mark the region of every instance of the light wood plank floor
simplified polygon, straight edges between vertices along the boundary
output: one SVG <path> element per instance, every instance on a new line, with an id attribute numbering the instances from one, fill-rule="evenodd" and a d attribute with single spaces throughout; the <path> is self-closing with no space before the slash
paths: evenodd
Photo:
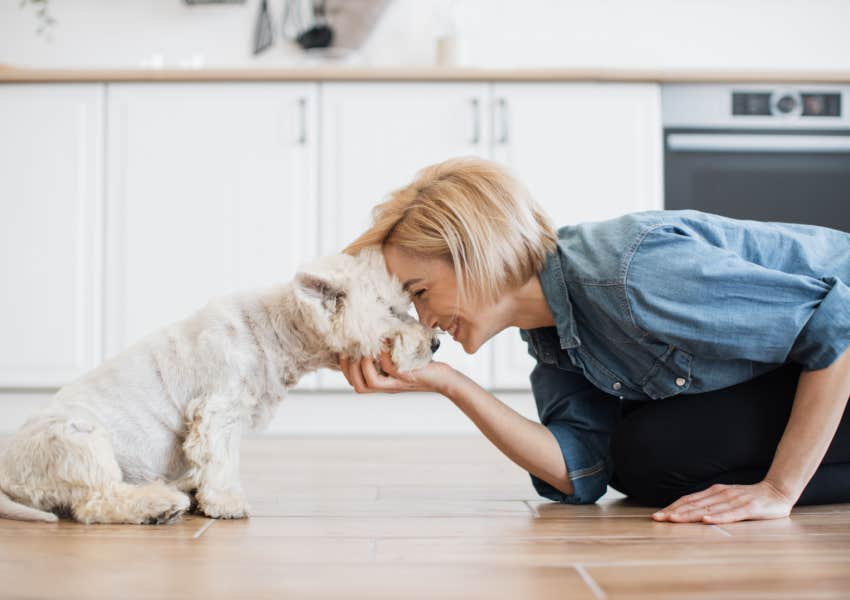
<path id="1" fill-rule="evenodd" d="M 800 508 L 789 519 L 718 526 L 653 523 L 648 517 L 651 511 L 612 494 L 593 507 L 558 505 L 537 499 L 526 473 L 511 464 L 481 437 L 444 438 L 255 439 L 244 442 L 243 474 L 254 517 L 240 521 L 217 521 L 191 516 L 173 526 L 84 526 L 73 523 L 33 524 L 0 520 L 0 597 L 21 598 L 488 598 L 822 598 L 850 598 L 850 505 Z"/>

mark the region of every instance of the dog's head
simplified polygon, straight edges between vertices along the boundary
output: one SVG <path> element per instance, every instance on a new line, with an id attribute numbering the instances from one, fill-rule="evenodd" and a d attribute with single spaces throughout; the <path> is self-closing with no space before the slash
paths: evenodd
<path id="1" fill-rule="evenodd" d="M 386 342 L 390 343 L 392 360 L 403 372 L 426 365 L 440 344 L 435 331 L 423 325 L 408 313 L 410 298 L 402 289 L 401 283 L 388 272 L 380 250 L 368 248 L 353 256 L 342 254 L 330 256 L 318 260 L 298 273 L 295 280 L 296 297 L 304 309 L 301 313 L 311 320 L 311 329 L 321 337 L 328 351 L 345 354 L 353 358 L 366 357 L 377 358 Z"/>

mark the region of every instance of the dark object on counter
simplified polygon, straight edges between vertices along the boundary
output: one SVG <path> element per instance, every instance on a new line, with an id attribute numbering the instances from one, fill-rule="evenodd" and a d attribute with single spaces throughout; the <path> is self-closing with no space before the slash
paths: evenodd
<path id="1" fill-rule="evenodd" d="M 260 9 L 255 27 L 254 42 L 254 56 L 265 50 L 273 44 L 273 37 L 272 24 L 269 14 L 267 0 L 261 0 Z"/>
<path id="2" fill-rule="evenodd" d="M 334 41 L 334 31 L 327 20 L 325 0 L 315 0 L 311 2 L 312 16 L 308 23 L 305 23 L 301 12 L 301 0 L 286 0 L 283 19 L 283 31 L 304 50 L 329 47 Z"/>

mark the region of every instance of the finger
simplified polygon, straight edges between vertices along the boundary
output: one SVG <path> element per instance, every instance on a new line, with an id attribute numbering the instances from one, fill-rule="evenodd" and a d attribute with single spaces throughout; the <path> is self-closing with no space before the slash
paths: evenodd
<path id="1" fill-rule="evenodd" d="M 670 522 L 681 523 L 701 521 L 703 516 L 706 514 L 705 508 L 695 507 L 692 509 L 681 510 L 668 514 L 667 518 Z"/>
<path id="2" fill-rule="evenodd" d="M 741 490 L 729 488 L 701 498 L 680 506 L 671 512 L 671 514 L 681 514 L 687 512 L 702 510 L 704 507 L 717 504 L 721 502 L 733 501 L 742 493 Z"/>
<path id="3" fill-rule="evenodd" d="M 403 381 L 410 382 L 410 378 L 408 374 L 400 372 L 392 360 L 388 352 L 382 352 L 380 356 L 380 364 L 385 373 L 395 378 Z"/>
<path id="4" fill-rule="evenodd" d="M 353 386 L 358 393 L 367 393 L 371 391 L 365 381 L 363 375 L 360 363 L 355 362 L 351 366 L 350 372 Z"/>
<path id="5" fill-rule="evenodd" d="M 702 491 L 684 496 L 679 499 L 665 508 L 653 514 L 653 518 L 658 518 L 662 519 L 667 515 L 674 512 L 682 506 L 715 494 L 728 488 L 729 487 L 722 484 L 716 484 Z"/>
<path id="6" fill-rule="evenodd" d="M 695 504 L 682 507 L 677 511 L 670 515 L 671 519 L 677 521 L 692 521 L 699 520 L 706 515 L 715 514 L 737 507 L 748 500 L 737 494 L 730 496 L 724 492 L 722 492 L 713 496 L 699 501 Z"/>
<path id="7" fill-rule="evenodd" d="M 716 514 L 705 515 L 702 520 L 707 523 L 716 524 L 732 523 L 734 522 L 756 518 L 758 517 L 754 512 L 752 502 L 749 499 L 738 506 Z"/>
<path id="8" fill-rule="evenodd" d="M 363 365 L 363 371 L 366 382 L 372 389 L 388 392 L 397 392 L 409 389 L 409 385 L 404 382 L 393 377 L 385 376 L 379 374 L 372 360 L 364 360 Z"/>
<path id="9" fill-rule="evenodd" d="M 340 369 L 349 384 L 353 386 L 353 382 L 350 373 L 351 366 L 348 358 L 344 356 L 340 355 L 339 360 Z"/>
<path id="10" fill-rule="evenodd" d="M 702 508 L 703 513 L 705 516 L 712 517 L 726 512 L 748 503 L 749 499 L 738 497 L 726 501 L 722 501 Z"/>
<path id="11" fill-rule="evenodd" d="M 665 520 L 670 515 L 680 511 L 685 507 L 695 502 L 701 501 L 705 499 L 710 498 L 716 494 L 721 493 L 729 489 L 729 486 L 721 484 L 715 484 L 708 489 L 683 496 L 668 506 L 652 514 L 652 518 L 661 521 Z"/>
<path id="12" fill-rule="evenodd" d="M 361 368 L 366 384 L 373 389 L 379 389 L 386 386 L 387 380 L 388 378 L 378 373 L 376 368 L 372 359 L 365 358 L 361 360 Z"/>

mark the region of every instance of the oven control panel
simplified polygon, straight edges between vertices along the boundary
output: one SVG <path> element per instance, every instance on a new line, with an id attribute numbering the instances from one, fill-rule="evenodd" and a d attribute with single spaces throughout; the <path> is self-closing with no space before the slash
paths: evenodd
<path id="1" fill-rule="evenodd" d="M 764 92 L 732 91 L 731 100 L 732 115 L 741 116 L 775 116 L 793 115 L 805 117 L 841 117 L 841 93 L 815 92 L 783 90 Z"/>
<path id="2" fill-rule="evenodd" d="M 665 129 L 740 129 L 805 130 L 812 131 L 823 130 L 850 131 L 850 84 L 791 82 L 761 83 L 666 83 L 661 85 L 662 123 Z"/>

